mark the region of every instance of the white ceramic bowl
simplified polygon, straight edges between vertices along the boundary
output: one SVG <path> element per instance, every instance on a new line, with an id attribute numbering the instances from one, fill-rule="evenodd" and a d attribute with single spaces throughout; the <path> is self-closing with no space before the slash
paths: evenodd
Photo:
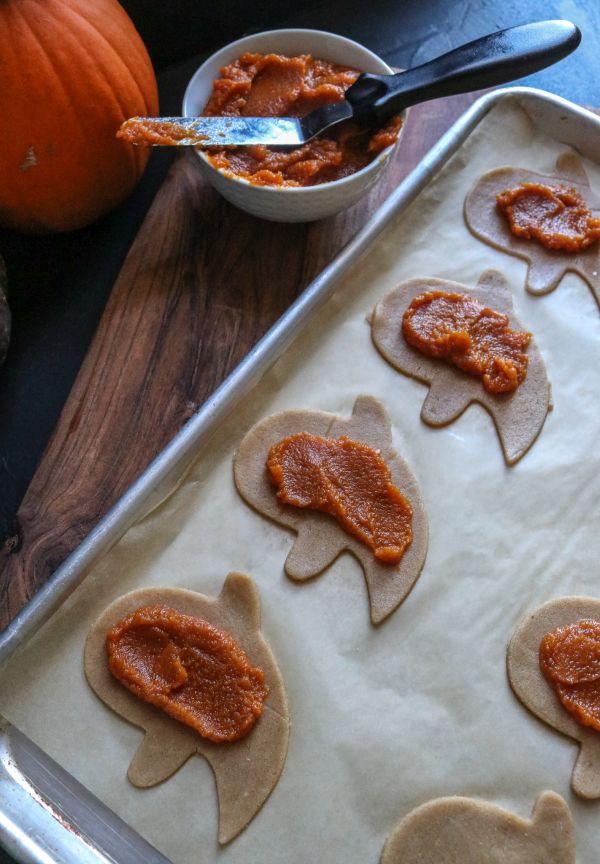
<path id="1" fill-rule="evenodd" d="M 367 193 L 381 176 L 397 143 L 384 150 L 368 165 L 359 171 L 342 179 L 309 187 L 272 187 L 255 185 L 244 179 L 229 176 L 213 167 L 202 152 L 198 151 L 201 167 L 211 184 L 231 203 L 253 215 L 274 221 L 285 222 L 311 221 L 329 216 L 351 206 Z M 207 59 L 192 77 L 186 89 L 183 102 L 183 116 L 197 116 L 201 114 L 210 96 L 213 80 L 219 77 L 221 68 L 238 58 L 245 52 L 276 53 L 287 55 L 310 54 L 314 57 L 367 72 L 392 74 L 393 70 L 375 54 L 354 41 L 332 33 L 306 29 L 283 29 L 258 33 L 230 43 Z"/>

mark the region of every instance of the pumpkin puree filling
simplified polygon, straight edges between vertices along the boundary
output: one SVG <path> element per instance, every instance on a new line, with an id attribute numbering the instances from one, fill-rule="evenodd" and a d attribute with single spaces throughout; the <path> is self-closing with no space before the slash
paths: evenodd
<path id="1" fill-rule="evenodd" d="M 234 741 L 248 734 L 261 714 L 268 691 L 262 670 L 252 666 L 247 656 L 232 636 L 202 619 L 182 614 L 169 607 L 147 606 L 138 609 L 118 622 L 107 634 L 106 642 L 109 670 L 119 681 L 140 699 L 156 706 L 178 721 L 194 729 L 203 737 L 215 742 Z"/>
<path id="2" fill-rule="evenodd" d="M 333 439 L 302 432 L 285 438 L 271 447 L 267 461 L 267 468 L 277 489 L 277 497 L 280 502 L 297 507 L 319 510 L 334 516 L 344 530 L 370 547 L 378 560 L 386 564 L 398 564 L 412 540 L 412 506 L 392 482 L 391 473 L 378 451 L 360 442 L 344 437 Z"/>
<path id="3" fill-rule="evenodd" d="M 290 57 L 274 54 L 246 53 L 220 70 L 221 77 L 213 82 L 212 92 L 203 112 L 204 116 L 290 117 L 299 118 L 317 109 L 343 100 L 346 91 L 360 75 L 359 71 L 305 55 Z M 212 148 L 206 153 L 213 167 L 257 185 L 298 187 L 315 185 L 340 179 L 365 167 L 383 150 L 396 141 L 402 122 L 400 117 L 395 117 L 383 127 L 360 125 L 350 119 L 299 147 L 289 150 L 274 150 L 262 145 L 217 150 Z"/>
<path id="4" fill-rule="evenodd" d="M 439 291 L 428 291 L 414 298 L 403 315 L 402 332 L 408 344 L 429 356 L 447 361 L 467 373 L 480 378 L 486 390 L 493 394 L 513 392 L 526 377 L 528 361 L 525 351 L 531 338 L 530 333 L 511 329 L 508 325 L 508 317 L 487 307 L 468 295 Z"/>
<path id="5" fill-rule="evenodd" d="M 542 184 L 525 182 L 514 188 L 506 190 L 497 195 L 496 200 L 497 207 L 508 221 L 511 232 L 517 237 L 535 240 L 548 249 L 570 252 L 576 252 L 586 249 L 600 237 L 600 219 L 593 216 L 583 197 L 575 188 L 566 186 L 553 187 Z"/>
<path id="6" fill-rule="evenodd" d="M 600 622 L 589 619 L 582 619 L 574 623 L 556 629 L 546 634 L 540 645 L 539 656 L 541 671 L 555 690 L 563 706 L 575 719 L 580 725 L 592 728 L 600 732 Z"/>

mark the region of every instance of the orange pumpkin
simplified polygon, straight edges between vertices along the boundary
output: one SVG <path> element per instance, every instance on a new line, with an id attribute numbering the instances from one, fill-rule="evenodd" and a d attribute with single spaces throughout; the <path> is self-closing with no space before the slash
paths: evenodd
<path id="1" fill-rule="evenodd" d="M 143 172 L 149 153 L 145 148 L 135 148 L 114 137 L 120 125 L 129 116 L 158 114 L 157 84 L 147 51 L 131 20 L 116 0 L 0 0 L 0 224 L 20 230 L 39 233 L 66 231 L 86 225 L 121 202 L 129 194 Z"/>

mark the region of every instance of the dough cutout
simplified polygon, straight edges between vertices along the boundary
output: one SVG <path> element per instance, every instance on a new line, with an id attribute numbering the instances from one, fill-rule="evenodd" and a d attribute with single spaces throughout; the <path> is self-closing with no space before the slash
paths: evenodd
<path id="1" fill-rule="evenodd" d="M 509 643 L 507 657 L 507 667 L 510 684 L 517 698 L 537 717 L 555 729 L 579 742 L 580 750 L 572 773 L 571 784 L 573 791 L 581 797 L 587 799 L 600 799 L 600 733 L 590 728 L 580 725 L 563 706 L 553 688 L 541 671 L 539 663 L 539 647 L 542 639 L 549 631 L 586 618 L 600 620 L 600 600 L 583 597 L 566 597 L 548 602 L 526 617 L 516 630 Z"/>
<path id="2" fill-rule="evenodd" d="M 550 790 L 540 793 L 535 803 L 530 821 L 522 819 L 499 806 L 467 797 L 448 797 L 433 800 L 415 809 L 402 820 L 386 841 L 379 864 L 551 864 L 575 864 L 575 839 L 572 818 L 568 807 L 563 798 Z"/>
<path id="3" fill-rule="evenodd" d="M 372 397 L 363 395 L 356 399 L 351 417 L 347 420 L 322 411 L 291 410 L 270 416 L 254 426 L 243 439 L 234 461 L 234 477 L 236 486 L 243 499 L 260 513 L 276 522 L 297 532 L 298 536 L 285 562 L 285 572 L 294 581 L 303 581 L 319 575 L 345 551 L 351 552 L 361 565 L 367 582 L 372 623 L 380 623 L 396 609 L 411 590 L 425 562 L 428 540 L 427 518 L 417 483 L 409 467 L 393 450 L 390 420 L 382 404 Z M 413 540 L 397 566 L 380 564 L 368 547 L 345 531 L 333 517 L 323 512 L 300 509 L 279 502 L 265 466 L 270 446 L 286 437 L 299 431 L 333 438 L 346 436 L 380 450 L 391 472 L 393 482 L 410 502 L 413 509 Z"/>
<path id="4" fill-rule="evenodd" d="M 529 264 L 526 280 L 526 290 L 535 295 L 543 295 L 555 289 L 566 272 L 574 272 L 588 284 L 599 306 L 600 304 L 600 245 L 598 241 L 580 252 L 569 252 L 547 249 L 535 240 L 529 240 L 513 236 L 505 216 L 496 209 L 496 195 L 523 182 L 535 182 L 550 185 L 568 185 L 580 192 L 592 213 L 597 216 L 600 209 L 600 197 L 593 193 L 581 158 L 574 152 L 568 151 L 559 155 L 556 161 L 556 169 L 554 175 L 545 175 L 524 169 L 508 167 L 493 170 L 483 175 L 465 199 L 464 216 L 467 225 L 474 236 L 497 249 L 525 259 Z"/>
<path id="5" fill-rule="evenodd" d="M 429 357 L 407 343 L 402 334 L 402 320 L 404 312 L 414 297 L 426 291 L 435 290 L 468 294 L 494 310 L 506 314 L 512 329 L 527 330 L 515 316 L 511 291 L 505 277 L 496 270 L 487 270 L 481 274 L 477 286 L 473 288 L 448 280 L 433 278 L 417 278 L 404 281 L 380 300 L 373 313 L 371 320 L 373 342 L 384 358 L 397 370 L 429 385 L 429 391 L 421 410 L 421 418 L 427 424 L 436 427 L 447 425 L 460 416 L 471 403 L 478 403 L 488 411 L 494 422 L 507 464 L 513 465 L 528 451 L 540 432 L 551 404 L 550 397 L 551 393 L 544 362 L 533 337 L 526 351 L 529 358 L 526 378 L 514 392 L 494 395 L 486 391 L 481 380 L 441 360 Z"/>
<path id="6" fill-rule="evenodd" d="M 134 591 L 119 598 L 107 608 L 93 626 L 86 641 L 84 667 L 87 680 L 97 696 L 119 715 L 146 732 L 129 766 L 128 777 L 132 784 L 139 787 L 153 786 L 169 778 L 195 753 L 205 756 L 215 775 L 219 805 L 219 842 L 224 845 L 238 835 L 255 816 L 275 786 L 283 768 L 287 751 L 290 720 L 282 677 L 271 651 L 260 631 L 260 605 L 258 589 L 251 578 L 241 573 L 229 573 L 218 598 L 210 598 L 192 591 L 176 588 L 151 588 Z M 263 668 L 269 691 L 262 714 L 246 737 L 232 743 L 215 743 L 203 738 L 194 730 L 175 720 L 156 707 L 140 700 L 113 677 L 108 668 L 105 645 L 106 632 L 119 620 L 143 605 L 167 605 L 184 614 L 200 617 L 231 634 L 245 651 L 253 665 Z"/>

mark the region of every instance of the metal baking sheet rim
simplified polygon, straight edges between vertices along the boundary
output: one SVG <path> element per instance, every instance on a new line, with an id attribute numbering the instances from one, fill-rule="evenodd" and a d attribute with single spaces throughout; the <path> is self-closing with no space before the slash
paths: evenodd
<path id="1" fill-rule="evenodd" d="M 455 122 L 333 261 L 324 269 L 152 463 L 0 635 L 0 665 L 45 622 L 79 584 L 99 557 L 114 545 L 132 524 L 159 504 L 173 490 L 200 449 L 242 397 L 246 395 L 291 344 L 309 320 L 335 291 L 338 280 L 366 251 L 401 209 L 410 204 L 492 108 L 503 101 L 516 99 L 533 121 L 563 143 L 572 145 L 591 160 L 600 161 L 600 117 L 554 94 L 528 87 L 512 87 L 490 92 L 481 97 Z M 168 860 L 16 729 L 0 716 L 0 843 L 22 864 L 46 864 L 53 861 L 99 862 L 106 861 L 166 864 Z"/>

